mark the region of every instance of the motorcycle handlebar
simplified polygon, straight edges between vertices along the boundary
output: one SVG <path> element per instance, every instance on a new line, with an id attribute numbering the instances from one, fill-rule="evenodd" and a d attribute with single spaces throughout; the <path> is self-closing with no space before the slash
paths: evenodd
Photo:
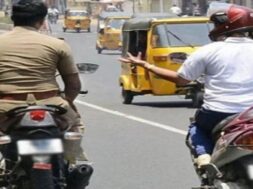
<path id="1" fill-rule="evenodd" d="M 80 91 L 79 94 L 88 94 L 88 90 L 83 90 L 85 91 Z"/>

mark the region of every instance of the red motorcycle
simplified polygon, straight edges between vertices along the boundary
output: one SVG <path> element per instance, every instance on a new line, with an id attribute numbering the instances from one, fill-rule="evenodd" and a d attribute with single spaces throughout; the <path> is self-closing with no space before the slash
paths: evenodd
<path id="1" fill-rule="evenodd" d="M 196 155 L 190 141 L 189 134 L 186 138 L 186 144 L 189 148 L 191 152 L 196 172 L 199 176 L 202 182 L 201 187 L 195 187 L 194 189 L 238 189 L 253 189 L 253 107 L 252 107 L 241 113 L 231 116 L 224 120 L 215 127 L 212 133 L 213 139 L 215 142 L 215 146 L 213 152 L 211 156 L 211 163 L 199 169 L 194 161 Z"/>

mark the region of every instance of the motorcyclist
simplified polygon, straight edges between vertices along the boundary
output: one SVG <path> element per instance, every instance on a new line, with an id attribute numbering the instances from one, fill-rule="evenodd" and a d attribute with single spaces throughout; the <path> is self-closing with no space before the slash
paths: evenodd
<path id="1" fill-rule="evenodd" d="M 7 111 L 18 106 L 31 105 L 37 104 L 38 105 L 50 104 L 62 106 L 68 110 L 62 117 L 66 120 L 70 131 L 80 132 L 83 133 L 84 126 L 81 120 L 80 115 L 75 107 L 74 102 L 81 88 L 81 84 L 77 67 L 73 61 L 73 57 L 69 45 L 64 41 L 38 32 L 44 21 L 47 14 L 47 7 L 43 1 L 39 0 L 21 0 L 12 5 L 12 13 L 11 18 L 14 24 L 13 30 L 4 34 L 0 35 L 0 105 L 0 129 L 4 132 L 6 127 L 8 127 L 10 123 L 5 115 Z M 71 164 L 75 164 L 77 160 L 80 161 L 85 161 L 87 160 L 80 145 L 81 141 L 70 142 L 65 144 L 66 159 L 70 161 Z M 60 89 L 55 77 L 57 72 L 61 75 L 64 85 L 64 97 L 60 94 Z"/>
<path id="2" fill-rule="evenodd" d="M 48 9 L 48 19 L 51 21 L 49 22 L 53 22 L 54 19 L 55 23 L 58 19 L 59 17 L 59 12 L 57 8 L 55 7 L 51 7 L 49 8 Z"/>
<path id="3" fill-rule="evenodd" d="M 214 24 L 214 28 L 210 31 L 209 36 L 214 42 L 206 45 L 191 54 L 177 72 L 158 67 L 141 59 L 141 54 L 135 57 L 129 53 L 127 57 L 120 58 L 121 63 L 128 63 L 138 65 L 158 75 L 167 80 L 174 82 L 178 85 L 184 85 L 198 78 L 204 74 L 205 83 L 204 102 L 201 108 L 195 113 L 195 121 L 189 126 L 189 132 L 193 145 L 195 148 L 197 156 L 196 160 L 199 167 L 209 163 L 211 158 L 210 156 L 214 146 L 212 139 L 211 132 L 215 125 L 225 118 L 242 111 L 253 105 L 253 65 L 251 61 L 253 57 L 253 40 L 251 39 L 253 30 L 253 10 L 246 7 L 231 4 L 227 4 L 226 11 L 223 6 L 221 11 L 211 13 L 210 19 Z"/>

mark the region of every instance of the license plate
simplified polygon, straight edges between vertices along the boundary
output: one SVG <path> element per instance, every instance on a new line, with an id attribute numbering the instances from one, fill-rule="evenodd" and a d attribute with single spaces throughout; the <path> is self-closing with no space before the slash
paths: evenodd
<path id="1" fill-rule="evenodd" d="M 33 155 L 50 154 L 58 154 L 63 153 L 63 145 L 61 140 L 59 139 L 41 139 L 39 140 L 23 140 L 17 141 L 17 143 L 18 153 L 21 155 Z"/>

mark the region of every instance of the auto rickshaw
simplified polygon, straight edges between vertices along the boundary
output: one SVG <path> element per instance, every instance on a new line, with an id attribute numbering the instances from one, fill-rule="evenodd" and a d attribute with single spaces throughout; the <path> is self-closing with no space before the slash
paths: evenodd
<path id="1" fill-rule="evenodd" d="M 63 31 L 66 32 L 66 30 L 76 30 L 74 31 L 79 32 L 82 30 L 86 30 L 89 32 L 92 30 L 90 29 L 91 21 L 90 16 L 87 11 L 83 10 L 67 10 L 65 13 L 63 27 Z"/>
<path id="2" fill-rule="evenodd" d="M 100 54 L 101 54 L 103 50 L 121 50 L 122 44 L 121 29 L 125 21 L 131 17 L 132 16 L 127 13 L 123 12 L 102 12 L 99 16 L 98 20 L 97 31 L 96 49 L 99 55 Z"/>
<path id="3" fill-rule="evenodd" d="M 122 30 L 123 34 L 123 38 L 122 57 L 126 56 L 128 51 L 129 52 L 137 56 L 138 52 L 142 52 L 142 58 L 151 64 L 171 70 L 177 71 L 183 63 L 182 59 L 193 52 L 201 46 L 211 42 L 208 36 L 209 31 L 214 27 L 207 17 L 176 17 L 172 16 L 165 19 L 139 18 L 138 17 L 130 19 L 124 23 Z M 157 75 L 147 71 L 144 68 L 129 64 L 122 63 L 121 68 L 121 74 L 119 80 L 119 84 L 122 88 L 123 104 L 131 104 L 134 96 L 139 95 L 151 94 L 154 95 L 185 95 L 185 99 L 192 99 L 193 107 L 199 107 L 203 101 L 203 94 L 204 84 L 199 80 L 193 82 L 186 86 L 178 86 L 174 83 L 163 79 Z"/>

